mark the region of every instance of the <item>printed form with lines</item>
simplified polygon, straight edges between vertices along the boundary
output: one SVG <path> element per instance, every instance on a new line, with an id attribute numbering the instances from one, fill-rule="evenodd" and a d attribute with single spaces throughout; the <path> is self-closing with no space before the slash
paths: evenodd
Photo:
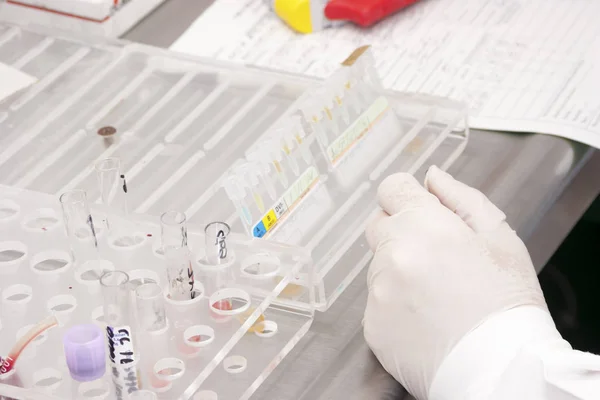
<path id="1" fill-rule="evenodd" d="M 349 25 L 309 35 L 295 35 L 259 0 L 217 0 L 171 48 L 178 51 L 323 77 L 328 76 L 352 49 L 364 44 L 372 44 L 380 75 L 386 86 L 401 91 L 426 93 L 466 101 L 470 108 L 470 125 L 475 128 L 543 133 L 559 135 L 600 148 L 600 98 L 596 95 L 600 87 L 600 25 L 596 22 L 600 11 L 600 3 L 589 0 L 432 0 L 420 2 L 368 30 L 363 30 Z"/>

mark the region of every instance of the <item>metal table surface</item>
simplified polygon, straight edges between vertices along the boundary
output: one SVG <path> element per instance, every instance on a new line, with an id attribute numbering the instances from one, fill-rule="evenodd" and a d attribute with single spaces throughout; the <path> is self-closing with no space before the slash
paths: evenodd
<path id="1" fill-rule="evenodd" d="M 600 192 L 600 153 L 586 146 L 556 137 L 530 134 L 514 134 L 474 130 L 464 154 L 450 169 L 455 177 L 481 190 L 507 214 L 508 220 L 527 244 L 539 272 L 583 213 Z M 254 398 L 275 399 L 401 399 L 410 398 L 399 384 L 385 372 L 369 350 L 363 338 L 361 322 L 367 296 L 364 270 L 345 291 L 326 313 L 317 313 L 311 329 L 255 394 Z M 123 38 L 161 47 L 168 47 L 210 4 L 213 0 L 169 0 L 129 32 Z"/>

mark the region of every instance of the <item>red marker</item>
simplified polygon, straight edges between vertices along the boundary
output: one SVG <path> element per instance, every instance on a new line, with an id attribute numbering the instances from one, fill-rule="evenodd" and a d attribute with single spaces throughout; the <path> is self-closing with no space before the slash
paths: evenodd
<path id="1" fill-rule="evenodd" d="M 330 0 L 325 7 L 324 14 L 330 20 L 343 20 L 350 21 L 362 27 L 368 27 L 390 15 L 417 2 L 418 0 Z"/>

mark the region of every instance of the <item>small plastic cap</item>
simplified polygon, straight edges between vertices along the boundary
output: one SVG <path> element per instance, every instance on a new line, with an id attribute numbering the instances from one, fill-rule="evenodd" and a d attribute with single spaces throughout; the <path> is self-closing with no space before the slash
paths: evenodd
<path id="1" fill-rule="evenodd" d="M 77 381 L 82 382 L 92 381 L 101 377 L 105 374 L 106 364 L 105 345 L 104 334 L 101 328 L 93 324 L 72 326 L 64 335 L 63 340 L 66 361 L 72 378 Z"/>
<path id="2" fill-rule="evenodd" d="M 346 20 L 351 21 L 361 26 L 365 27 L 370 26 L 382 19 L 418 1 L 419 0 L 332 0 L 327 3 L 324 12 L 325 16 L 331 20 Z"/>
<path id="3" fill-rule="evenodd" d="M 273 0 L 273 7 L 275 14 L 285 22 L 290 27 L 300 33 L 310 33 L 314 31 L 311 19 L 310 0 Z"/>

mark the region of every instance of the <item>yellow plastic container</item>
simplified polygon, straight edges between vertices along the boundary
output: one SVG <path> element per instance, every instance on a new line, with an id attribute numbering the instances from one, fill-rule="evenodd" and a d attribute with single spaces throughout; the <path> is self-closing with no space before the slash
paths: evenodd
<path id="1" fill-rule="evenodd" d="M 311 0 L 272 0 L 272 7 L 277 16 L 283 20 L 286 24 L 299 33 L 311 33 L 322 29 L 322 17 L 320 18 L 315 14 L 319 12 L 322 16 L 323 11 L 324 1 L 313 0 L 311 9 Z M 323 6 L 318 6 L 314 3 L 323 3 Z M 317 10 L 314 8 L 319 8 L 322 10 Z"/>

